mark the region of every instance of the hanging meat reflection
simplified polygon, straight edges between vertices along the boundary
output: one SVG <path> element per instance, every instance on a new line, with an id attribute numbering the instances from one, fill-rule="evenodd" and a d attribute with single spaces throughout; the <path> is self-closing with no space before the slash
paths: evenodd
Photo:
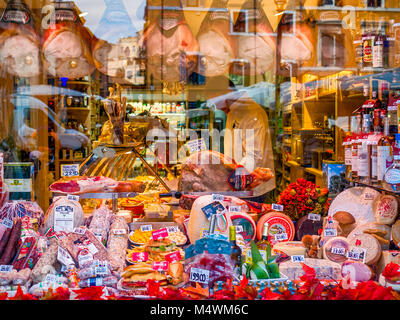
<path id="1" fill-rule="evenodd" d="M 230 64 L 235 57 L 236 46 L 235 39 L 230 36 L 230 31 L 231 23 L 230 14 L 227 8 L 228 0 L 214 0 L 209 11 L 201 24 L 197 37 L 200 47 L 200 51 L 204 57 L 201 62 L 204 63 L 205 76 L 212 77 L 223 75 L 228 71 Z"/>
<path id="2" fill-rule="evenodd" d="M 80 78 L 88 75 L 92 73 L 94 69 L 90 45 L 91 39 L 87 30 L 83 27 L 77 14 L 73 2 L 55 2 L 55 24 L 50 24 L 48 29 L 44 30 L 42 41 L 42 49 L 44 60 L 44 64 L 47 70 L 52 76 L 61 77 L 66 77 L 70 79 Z"/>
<path id="3" fill-rule="evenodd" d="M 238 45 L 237 54 L 237 59 L 248 61 L 249 65 L 249 68 L 245 68 L 244 75 L 260 75 L 271 69 L 275 60 L 276 44 L 276 38 L 269 21 L 262 7 L 261 0 L 247 0 L 243 5 L 234 26 L 234 31 L 237 36 Z M 234 67 L 233 73 L 237 73 Z"/>
<path id="4" fill-rule="evenodd" d="M 148 70 L 156 79 L 167 82 L 185 82 L 197 65 L 197 56 L 199 49 L 198 43 L 185 20 L 180 0 L 157 0 L 153 1 L 149 1 L 146 10 L 147 20 L 148 26 L 145 30 L 139 44 L 146 53 Z"/>
<path id="5" fill-rule="evenodd" d="M 34 25 L 31 13 L 27 5 L 21 0 L 10 0 L 2 15 L 0 25 L 0 58 L 2 69 L 11 75 L 19 77 L 32 77 L 37 76 L 40 72 L 40 66 L 39 39 L 34 29 Z"/>

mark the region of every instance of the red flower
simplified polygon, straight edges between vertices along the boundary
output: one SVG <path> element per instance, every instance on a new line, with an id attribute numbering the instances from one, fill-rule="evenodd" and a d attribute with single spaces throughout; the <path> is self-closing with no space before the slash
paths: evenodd
<path id="1" fill-rule="evenodd" d="M 103 287 L 101 286 L 95 286 L 91 287 L 74 290 L 72 291 L 77 294 L 76 300 L 104 300 L 106 299 L 102 298 L 103 294 Z"/>
<path id="2" fill-rule="evenodd" d="M 281 294 L 273 292 L 267 287 L 260 293 L 261 299 L 262 300 L 283 300 L 284 297 Z"/>
<path id="3" fill-rule="evenodd" d="M 22 290 L 20 285 L 18 285 L 17 291 L 14 297 L 9 298 L 8 300 L 39 300 L 36 297 L 30 294 L 24 294 Z"/>
<path id="4" fill-rule="evenodd" d="M 392 262 L 390 262 L 390 263 L 386 265 L 382 273 L 382 276 L 386 278 L 389 281 L 395 282 L 399 280 L 400 280 L 400 267 L 399 265 Z"/>

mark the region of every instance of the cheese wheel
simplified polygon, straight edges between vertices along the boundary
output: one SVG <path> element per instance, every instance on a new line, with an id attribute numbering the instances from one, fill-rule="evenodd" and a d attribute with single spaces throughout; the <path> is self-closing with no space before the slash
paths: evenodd
<path id="1" fill-rule="evenodd" d="M 372 235 L 363 233 L 363 234 L 354 235 L 347 238 L 349 245 L 349 252 L 353 248 L 362 248 L 366 250 L 365 257 L 365 264 L 370 265 L 375 264 L 379 260 L 382 251 L 381 246 L 378 240 L 374 237 Z"/>
<path id="2" fill-rule="evenodd" d="M 287 242 L 277 243 L 273 246 L 272 250 L 272 254 L 275 255 L 280 254 L 278 253 L 283 253 L 289 256 L 298 255 L 305 255 L 306 251 L 305 247 L 301 241 L 289 241 Z"/>
<path id="3" fill-rule="evenodd" d="M 329 208 L 328 215 L 333 217 L 339 212 L 345 212 L 352 215 L 356 222 L 356 226 L 370 222 L 375 222 L 375 219 L 373 207 L 374 201 L 379 198 L 381 194 L 377 191 L 371 188 L 365 187 L 353 187 L 345 190 L 337 195 L 332 202 Z"/>
<path id="4" fill-rule="evenodd" d="M 304 235 L 318 235 L 318 229 L 322 229 L 323 225 L 322 218 L 318 221 L 316 221 L 308 219 L 308 215 L 301 217 L 296 223 L 295 228 L 296 232 L 295 237 L 296 235 L 296 240 L 301 241 Z"/>
<path id="5" fill-rule="evenodd" d="M 353 236 L 357 234 L 362 234 L 365 232 L 363 231 L 372 232 L 379 232 L 381 237 L 385 239 L 390 241 L 391 233 L 391 227 L 387 225 L 377 224 L 379 223 L 373 222 L 372 222 L 360 225 L 352 231 L 351 232 L 348 236 L 348 238 Z M 386 250 L 389 249 L 389 245 L 382 244 L 382 250 Z"/>
<path id="6" fill-rule="evenodd" d="M 295 233 L 295 228 L 293 223 L 290 218 L 286 215 L 278 212 L 273 211 L 273 212 L 268 213 L 261 216 L 257 224 L 257 238 L 260 240 L 262 236 L 263 227 L 265 223 L 269 223 L 269 231 L 268 238 L 269 242 L 273 245 L 278 242 L 282 242 L 293 241 Z"/>
<path id="7" fill-rule="evenodd" d="M 236 230 L 237 234 L 240 234 L 246 242 L 250 242 L 250 241 L 255 239 L 256 235 L 256 225 L 254 220 L 249 214 L 245 213 L 241 212 L 243 213 L 238 213 L 230 214 L 230 218 L 232 222 L 233 225 L 236 226 Z"/>
<path id="8" fill-rule="evenodd" d="M 393 224 L 391 230 L 391 236 L 394 243 L 399 249 L 400 247 L 400 220 L 397 220 L 396 223 Z"/>
<path id="9" fill-rule="evenodd" d="M 390 195 L 381 195 L 374 203 L 374 211 L 376 222 L 380 224 L 389 224 L 387 225 L 393 224 L 398 214 L 398 204 L 397 200 L 394 196 Z"/>
<path id="10" fill-rule="evenodd" d="M 341 263 L 348 259 L 346 257 L 349 246 L 349 244 L 346 238 L 344 237 L 332 237 L 334 238 L 329 238 L 323 246 L 323 258 L 337 263 Z"/>

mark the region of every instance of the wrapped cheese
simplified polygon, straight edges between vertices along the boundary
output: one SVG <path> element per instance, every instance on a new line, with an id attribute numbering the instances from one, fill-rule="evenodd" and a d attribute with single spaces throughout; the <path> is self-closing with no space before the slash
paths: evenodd
<path id="1" fill-rule="evenodd" d="M 337 263 L 324 259 L 305 258 L 304 264 L 314 269 L 316 273 L 316 277 L 319 279 L 334 279 L 338 280 L 341 279 L 341 265 Z M 289 280 L 293 280 L 298 279 L 305 274 L 301 264 L 297 262 L 285 261 L 280 264 L 279 267 L 280 272 L 288 277 Z"/>
<path id="2" fill-rule="evenodd" d="M 398 202 L 396 198 L 394 196 L 390 195 L 381 195 L 374 203 L 374 211 L 376 222 L 380 224 L 384 224 L 391 225 L 395 220 L 398 214 Z"/>

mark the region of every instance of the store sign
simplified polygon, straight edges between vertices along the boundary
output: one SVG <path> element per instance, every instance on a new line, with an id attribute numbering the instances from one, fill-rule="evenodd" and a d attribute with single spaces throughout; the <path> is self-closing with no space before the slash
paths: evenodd
<path id="1" fill-rule="evenodd" d="M 54 230 L 55 232 L 62 231 L 73 231 L 74 227 L 74 208 L 68 205 L 60 205 L 55 207 L 54 220 Z"/>
<path id="2" fill-rule="evenodd" d="M 67 200 L 72 201 L 76 201 L 78 202 L 80 198 L 78 197 L 80 196 L 74 195 L 67 195 Z"/>
<path id="3" fill-rule="evenodd" d="M 233 213 L 237 213 L 242 211 L 242 207 L 240 206 L 228 206 L 228 212 Z"/>
<path id="4" fill-rule="evenodd" d="M 169 233 L 175 233 L 179 232 L 179 228 L 176 226 L 170 226 L 166 227 L 168 232 Z"/>
<path id="5" fill-rule="evenodd" d="M 190 271 L 190 281 L 195 282 L 203 283 L 204 284 L 208 284 L 209 280 L 209 270 L 202 269 L 198 268 L 194 268 L 192 267 Z"/>
<path id="6" fill-rule="evenodd" d="M 7 228 L 11 229 L 13 226 L 13 220 L 6 218 L 4 218 L 2 222 L 3 225 Z"/>
<path id="7" fill-rule="evenodd" d="M 64 177 L 75 177 L 79 176 L 79 164 L 72 164 L 70 165 L 61 165 L 61 176 Z"/>

